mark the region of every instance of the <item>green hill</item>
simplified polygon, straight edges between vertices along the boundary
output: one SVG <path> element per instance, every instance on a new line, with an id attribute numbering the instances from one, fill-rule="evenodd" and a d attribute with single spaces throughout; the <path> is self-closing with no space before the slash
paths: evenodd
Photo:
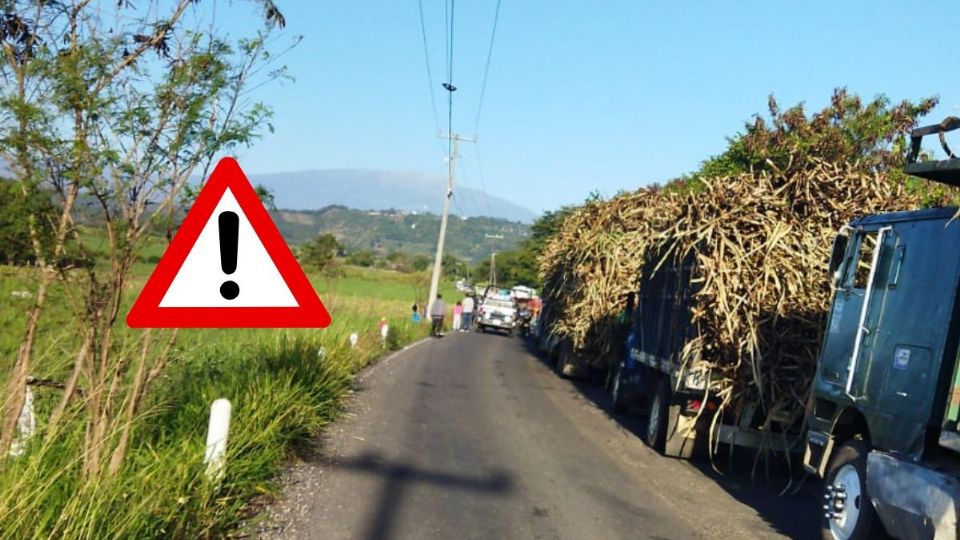
<path id="1" fill-rule="evenodd" d="M 341 206 L 330 206 L 316 211 L 301 211 L 281 210 L 272 212 L 272 216 L 281 232 L 290 244 L 300 244 L 320 234 L 331 233 L 351 252 L 366 250 L 383 255 L 396 251 L 405 253 L 431 255 L 435 252 L 441 217 L 427 213 L 421 214 L 391 210 L 377 212 L 351 209 Z M 451 215 L 448 225 L 445 251 L 459 258 L 475 261 L 487 258 L 491 253 L 513 249 L 530 234 L 529 225 L 497 218 L 477 217 L 464 218 Z"/>

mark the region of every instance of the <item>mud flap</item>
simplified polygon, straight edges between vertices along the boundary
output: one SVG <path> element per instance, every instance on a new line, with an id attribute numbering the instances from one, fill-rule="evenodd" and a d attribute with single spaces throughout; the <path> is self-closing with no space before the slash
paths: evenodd
<path id="1" fill-rule="evenodd" d="M 709 427 L 708 415 L 702 415 L 699 419 L 695 416 L 686 416 L 679 413 L 680 406 L 675 405 L 668 408 L 668 433 L 665 445 L 664 455 L 683 459 L 692 459 L 706 456 L 708 452 L 708 443 L 706 435 Z"/>
<path id="2" fill-rule="evenodd" d="M 832 454 L 835 440 L 830 434 L 810 430 L 807 434 L 805 447 L 804 449 L 803 464 L 806 470 L 811 473 L 823 479 Z"/>

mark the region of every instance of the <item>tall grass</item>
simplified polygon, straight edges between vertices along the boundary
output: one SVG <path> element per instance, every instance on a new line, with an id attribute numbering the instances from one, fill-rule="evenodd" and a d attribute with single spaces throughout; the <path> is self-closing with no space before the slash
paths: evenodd
<path id="1" fill-rule="evenodd" d="M 339 414 L 356 372 L 388 349 L 395 349 L 426 334 L 426 325 L 414 325 L 405 319 L 407 303 L 342 298 L 334 309 L 334 324 L 324 331 L 198 331 L 184 336 L 177 357 L 151 395 L 145 413 L 135 419 L 133 445 L 123 469 L 113 478 L 88 483 L 80 475 L 79 451 L 85 436 L 79 410 L 52 439 L 41 432 L 33 439 L 25 456 L 7 461 L 0 472 L 0 538 L 199 538 L 224 536 L 255 514 L 257 502 L 273 493 L 279 466 Z M 214 398 L 228 397 L 234 404 L 225 473 L 219 484 L 206 480 L 203 458 L 209 407 Z M 380 343 L 376 323 L 381 315 L 392 315 L 391 338 L 386 345 Z M 359 346 L 351 349 L 348 338 L 354 330 L 360 333 Z"/>

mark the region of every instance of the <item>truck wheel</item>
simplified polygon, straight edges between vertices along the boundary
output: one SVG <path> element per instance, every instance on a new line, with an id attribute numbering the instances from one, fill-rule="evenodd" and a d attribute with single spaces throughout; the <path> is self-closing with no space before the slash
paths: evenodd
<path id="1" fill-rule="evenodd" d="M 645 441 L 652 448 L 662 454 L 666 453 L 668 438 L 675 432 L 679 416 L 680 406 L 670 404 L 670 392 L 667 380 L 662 377 L 657 384 L 651 403 Z"/>
<path id="2" fill-rule="evenodd" d="M 562 378 L 566 378 L 565 372 L 568 358 L 565 348 L 561 348 L 558 357 L 556 364 L 556 372 L 558 376 Z"/>
<path id="3" fill-rule="evenodd" d="M 883 536 L 883 531 L 866 490 L 866 460 L 870 449 L 867 444 L 859 440 L 850 440 L 845 443 L 834 453 L 824 479 L 824 505 L 821 517 L 821 532 L 823 540 L 856 540 L 869 539 Z"/>
<path id="4" fill-rule="evenodd" d="M 618 363 L 614 371 L 610 385 L 610 392 L 613 411 L 616 413 L 623 413 L 626 411 L 627 407 L 623 400 L 622 389 L 622 382 L 623 370 L 622 365 Z"/>
<path id="5" fill-rule="evenodd" d="M 557 373 L 560 377 L 565 379 L 569 378 L 568 372 L 568 366 L 571 366 L 570 358 L 572 351 L 572 346 L 567 342 L 565 342 L 560 345 L 560 349 L 557 362 Z"/>

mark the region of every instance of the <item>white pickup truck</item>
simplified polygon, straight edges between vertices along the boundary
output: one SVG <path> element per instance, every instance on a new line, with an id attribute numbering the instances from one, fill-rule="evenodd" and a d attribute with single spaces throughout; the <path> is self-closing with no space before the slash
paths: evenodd
<path id="1" fill-rule="evenodd" d="M 479 309 L 479 317 L 477 323 L 477 330 L 484 333 L 488 330 L 496 330 L 505 331 L 512 338 L 517 322 L 517 307 L 515 301 L 510 298 L 489 297 L 484 299 Z"/>

